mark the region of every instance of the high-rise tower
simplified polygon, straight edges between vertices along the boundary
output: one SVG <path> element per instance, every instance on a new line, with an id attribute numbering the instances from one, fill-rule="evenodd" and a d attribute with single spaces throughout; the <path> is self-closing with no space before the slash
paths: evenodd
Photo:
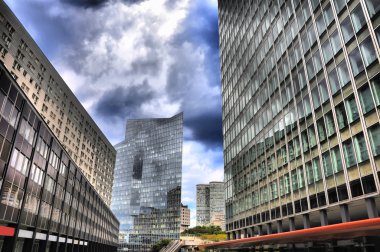
<path id="1" fill-rule="evenodd" d="M 219 0 L 219 22 L 221 73 L 223 104 L 223 125 L 226 192 L 226 219 L 227 233 L 231 239 L 274 233 L 370 218 L 378 216 L 380 185 L 379 181 L 380 161 L 380 126 L 379 122 L 380 88 L 379 44 L 380 40 L 380 2 L 376 0 L 308 0 L 273 0 L 251 1 Z"/>
<path id="2" fill-rule="evenodd" d="M 148 119 L 136 119 L 127 121 L 125 140 L 115 146 L 117 153 L 116 157 L 115 180 L 111 208 L 120 221 L 120 249 L 130 249 L 127 251 L 148 251 L 151 246 L 162 239 L 178 240 L 180 232 L 181 189 L 182 167 L 183 117 L 182 112 L 170 118 Z"/>
<path id="3" fill-rule="evenodd" d="M 224 182 L 211 182 L 208 184 L 200 184 L 196 185 L 197 192 L 196 219 L 196 226 L 211 225 L 220 226 L 224 231 L 225 225 L 224 227 L 225 221 L 224 223 L 225 215 L 224 186 Z"/>

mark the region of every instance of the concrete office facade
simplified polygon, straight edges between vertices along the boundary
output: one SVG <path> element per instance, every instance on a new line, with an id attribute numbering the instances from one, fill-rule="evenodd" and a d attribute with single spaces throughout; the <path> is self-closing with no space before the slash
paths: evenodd
<path id="1" fill-rule="evenodd" d="M 0 1 L 0 60 L 11 73 L 17 83 L 23 90 L 35 108 L 60 142 L 73 160 L 106 203 L 110 206 L 111 200 L 113 176 L 115 161 L 116 151 L 58 73 L 23 26 L 5 3 L 6 2 Z"/>
<path id="2" fill-rule="evenodd" d="M 189 228 L 190 224 L 190 210 L 187 205 L 182 205 L 181 203 L 181 220 L 180 233 L 181 233 L 185 231 Z"/>
<path id="3" fill-rule="evenodd" d="M 379 115 L 380 95 L 380 82 L 379 49 L 380 37 L 379 16 L 380 4 L 378 0 L 333 0 L 329 1 L 307 0 L 242 1 L 219 0 L 219 31 L 220 37 L 224 148 L 226 193 L 226 226 L 229 239 L 236 239 L 261 234 L 267 234 L 377 217 L 379 209 L 380 133 Z"/>
<path id="4" fill-rule="evenodd" d="M 211 182 L 208 184 L 200 184 L 196 185 L 197 193 L 196 218 L 197 221 L 196 226 L 211 225 L 220 226 L 224 231 L 225 227 L 225 223 L 224 221 L 225 217 L 224 182 Z"/>

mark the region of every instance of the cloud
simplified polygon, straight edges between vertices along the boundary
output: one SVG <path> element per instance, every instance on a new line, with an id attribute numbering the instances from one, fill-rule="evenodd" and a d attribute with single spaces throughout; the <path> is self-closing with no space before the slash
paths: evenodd
<path id="1" fill-rule="evenodd" d="M 211 181 L 223 181 L 223 154 L 221 150 L 213 149 L 208 149 L 203 145 L 196 141 L 185 141 L 183 146 L 182 185 L 182 202 L 186 205 L 188 205 L 191 210 L 191 226 L 195 226 L 196 202 L 196 184 L 208 183 Z"/>
<path id="2" fill-rule="evenodd" d="M 131 118 L 170 117 L 181 111 L 184 112 L 185 136 L 183 156 L 183 200 L 192 210 L 192 220 L 195 213 L 195 184 L 223 179 L 223 162 L 220 81 L 217 16 L 217 4 L 215 0 L 148 0 L 134 1 L 112 0 L 33 0 L 22 2 L 7 0 L 16 14 L 27 27 L 43 50 L 52 61 L 61 75 L 111 142 L 115 144 L 123 140 L 126 120 Z"/>
<path id="3" fill-rule="evenodd" d="M 134 86 L 116 86 L 112 89 L 107 91 L 95 105 L 95 112 L 97 115 L 111 119 L 112 123 L 112 119 L 121 120 L 125 120 L 125 118 L 132 118 L 139 114 L 140 109 L 141 105 L 145 103 L 153 98 L 153 92 L 150 87 L 147 80 L 144 80 L 142 84 Z"/>
<path id="4" fill-rule="evenodd" d="M 75 6 L 85 8 L 99 8 L 112 1 L 113 0 L 60 0 L 61 2 L 69 4 Z M 125 3 L 131 4 L 143 1 L 144 0 L 124 0 Z"/>
<path id="5" fill-rule="evenodd" d="M 132 1 L 112 0 L 79 1 L 63 0 L 47 5 L 42 1 L 36 0 L 15 6 L 17 12 L 28 13 L 28 23 L 42 48 L 47 55 L 53 62 L 69 85 L 106 134 L 111 134 L 111 141 L 120 141 L 123 136 L 126 117 L 169 117 L 183 110 L 186 130 L 186 139 L 199 141 L 211 148 L 220 147 L 222 143 L 221 118 L 219 67 L 219 55 L 217 33 L 217 14 L 214 2 L 199 0 L 146 0 L 134 5 L 124 4 Z M 147 83 L 140 88 L 149 90 L 149 99 L 140 99 L 140 107 L 135 102 L 134 96 L 126 95 L 130 90 L 134 95 L 142 83 Z M 109 127 L 101 124 L 110 120 L 115 121 L 119 129 L 112 128 L 111 133 L 107 132 Z M 108 107 L 103 105 L 107 101 L 120 105 L 109 113 L 104 113 Z M 115 86 L 120 94 L 115 100 L 106 97 L 116 95 Z M 203 123 L 206 118 L 208 127 Z M 132 99 L 127 101 L 122 99 Z"/>
<path id="6" fill-rule="evenodd" d="M 99 7 L 109 1 L 107 0 L 60 0 L 64 3 L 70 4 L 73 5 L 80 7 L 90 8 L 94 8 Z"/>
<path id="7" fill-rule="evenodd" d="M 222 133 L 222 120 L 219 114 L 209 112 L 211 113 L 199 114 L 195 116 L 191 117 L 187 120 L 187 125 L 191 130 L 192 134 L 190 139 L 199 141 L 204 143 L 208 146 L 213 147 L 218 147 L 222 146 L 223 142 Z"/>
<path id="8" fill-rule="evenodd" d="M 215 3 L 207 1 L 197 0 L 191 3 L 189 7 L 189 14 L 183 22 L 181 28 L 171 41 L 173 55 L 176 55 L 174 62 L 169 69 L 166 90 L 172 100 L 181 100 L 181 108 L 185 113 L 185 124 L 190 130 L 191 134 L 187 135 L 185 139 L 191 139 L 200 141 L 208 147 L 213 148 L 222 146 L 222 131 L 221 110 L 221 98 L 219 71 L 219 60 L 217 14 L 215 10 Z"/>

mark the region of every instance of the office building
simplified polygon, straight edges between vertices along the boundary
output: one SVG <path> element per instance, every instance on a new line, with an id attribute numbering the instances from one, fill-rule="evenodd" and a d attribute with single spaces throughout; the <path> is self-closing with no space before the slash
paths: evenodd
<path id="1" fill-rule="evenodd" d="M 279 0 L 247 1 L 219 0 L 219 23 L 225 171 L 226 193 L 226 224 L 228 236 L 232 239 L 325 226 L 342 223 L 377 217 L 379 208 L 380 134 L 379 114 L 380 96 L 379 54 L 380 32 L 380 2 L 376 0 Z M 356 232 L 340 238 L 350 239 L 363 234 Z M 309 238 L 304 235 L 303 242 Z"/>
<path id="2" fill-rule="evenodd" d="M 197 191 L 197 197 L 196 216 L 197 226 L 210 225 L 220 226 L 224 231 L 225 225 L 224 226 L 225 211 L 224 188 L 224 182 L 211 182 L 208 184 L 200 184 L 196 185 Z"/>
<path id="3" fill-rule="evenodd" d="M 1 0 L 0 5 L 0 33 L 2 37 L 0 40 L 0 60 L 11 73 L 13 77 L 32 103 L 35 108 L 60 142 L 76 165 L 80 168 L 87 179 L 91 183 L 107 205 L 110 205 L 111 197 L 114 167 L 116 151 L 98 127 L 44 54 L 26 30 L 5 3 Z"/>
<path id="4" fill-rule="evenodd" d="M 97 192 L 78 167 L 45 122 L 10 74 L 4 65 L 0 64 L 0 200 L 0 251 L 4 252 L 23 251 L 117 251 L 119 222 Z"/>
<path id="5" fill-rule="evenodd" d="M 185 205 L 181 204 L 181 220 L 180 233 L 184 232 L 184 231 L 188 230 L 188 229 L 190 225 L 190 210 L 187 205 Z"/>
<path id="6" fill-rule="evenodd" d="M 179 240 L 180 231 L 182 160 L 183 122 L 183 112 L 170 118 L 148 119 L 135 119 L 127 121 L 125 140 L 115 146 L 117 153 L 116 158 L 115 179 L 111 207 L 120 222 L 120 250 L 137 251 L 149 251 L 150 247 L 162 239 Z"/>
<path id="7" fill-rule="evenodd" d="M 199 184 L 197 185 L 196 186 L 196 194 L 197 198 L 196 205 L 196 225 L 199 226 L 207 225 L 208 224 L 210 219 L 209 200 L 209 186 L 206 184 Z"/>

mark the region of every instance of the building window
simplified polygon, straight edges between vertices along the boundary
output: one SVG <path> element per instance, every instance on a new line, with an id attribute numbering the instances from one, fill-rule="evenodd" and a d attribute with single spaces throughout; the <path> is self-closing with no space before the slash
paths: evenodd
<path id="1" fill-rule="evenodd" d="M 342 170 L 343 170 L 343 166 L 341 161 L 341 157 L 339 149 L 339 146 L 334 147 L 336 148 L 331 149 L 330 153 L 331 153 L 332 168 L 334 173 L 336 173 Z"/>
<path id="2" fill-rule="evenodd" d="M 318 87 L 314 87 L 312 91 L 311 92 L 312 98 L 314 109 L 315 109 L 319 108 L 320 104 L 321 106 L 320 99 L 318 91 Z"/>
<path id="3" fill-rule="evenodd" d="M 375 32 L 377 39 L 377 40 L 380 45 L 380 25 L 375 31 Z M 1 53 L 1 48 L 0 51 Z"/>
<path id="4" fill-rule="evenodd" d="M 323 43 L 322 48 L 323 55 L 325 62 L 325 63 L 329 62 L 331 58 L 332 58 L 334 54 L 333 54 L 329 40 L 327 40 Z"/>
<path id="5" fill-rule="evenodd" d="M 330 40 L 331 44 L 334 54 L 334 55 L 341 49 L 341 45 L 338 33 L 336 30 L 330 37 Z"/>
<path id="6" fill-rule="evenodd" d="M 316 51 L 313 56 L 313 58 L 315 69 L 315 73 L 318 73 L 322 68 L 322 64 L 320 56 L 319 51 Z"/>
<path id="7" fill-rule="evenodd" d="M 359 90 L 359 97 L 362 110 L 364 114 L 365 114 L 372 110 L 375 106 L 374 102 L 373 101 L 370 89 L 368 85 L 365 85 L 364 87 Z"/>
<path id="8" fill-rule="evenodd" d="M 316 146 L 317 142 L 316 143 L 316 138 L 314 128 L 315 127 L 311 126 L 308 128 L 309 138 L 309 142 L 310 148 L 312 148 Z"/>
<path id="9" fill-rule="evenodd" d="M 359 48 L 355 48 L 349 55 L 349 59 L 350 59 L 351 66 L 354 76 L 358 75 L 358 74 L 364 70 L 364 66 L 362 61 L 360 53 Z"/>
<path id="10" fill-rule="evenodd" d="M 309 97 L 310 96 L 306 95 L 303 100 L 305 109 L 305 115 L 308 116 L 311 114 L 311 106 L 310 102 Z"/>
<path id="11" fill-rule="evenodd" d="M 356 103 L 353 95 L 346 100 L 345 101 L 346 108 L 347 112 L 348 122 L 351 123 L 358 119 L 359 117 L 359 113 L 357 109 Z"/>
<path id="12" fill-rule="evenodd" d="M 347 0 L 333 0 L 336 10 L 337 14 L 338 13 L 345 7 L 346 1 Z"/>
<path id="13" fill-rule="evenodd" d="M 376 156 L 380 154 L 380 127 L 377 123 L 377 125 L 372 127 L 368 130 L 371 147 L 373 155 Z"/>
<path id="14" fill-rule="evenodd" d="M 360 134 L 355 135 L 353 139 L 354 145 L 355 150 L 358 163 L 368 160 L 368 154 L 363 133 L 358 133 Z"/>
<path id="15" fill-rule="evenodd" d="M 376 57 L 376 53 L 373 46 L 372 41 L 370 37 L 366 38 L 359 46 L 360 47 L 363 59 L 363 61 L 366 67 L 368 66 L 377 59 Z"/>
<path id="16" fill-rule="evenodd" d="M 329 82 L 332 94 L 333 96 L 340 88 L 340 86 L 337 73 L 335 69 L 334 69 L 328 74 Z"/>
<path id="17" fill-rule="evenodd" d="M 341 103 L 334 109 L 336 109 L 336 113 L 338 124 L 339 129 L 341 129 L 345 128 L 348 124 L 345 109 L 343 103 Z"/>
<path id="18" fill-rule="evenodd" d="M 312 164 L 314 180 L 316 182 L 320 180 L 321 178 L 321 173 L 320 169 L 319 158 L 316 158 L 312 160 Z"/>
<path id="19" fill-rule="evenodd" d="M 313 168 L 311 162 L 310 162 L 305 165 L 306 167 L 307 180 L 308 184 L 309 185 L 314 183 Z"/>
<path id="20" fill-rule="evenodd" d="M 348 167 L 350 167 L 356 164 L 355 156 L 353 146 L 351 139 L 346 141 L 343 144 L 343 149 L 346 165 Z"/>
<path id="21" fill-rule="evenodd" d="M 319 84 L 318 86 L 319 88 L 321 100 L 322 104 L 326 102 L 329 98 L 329 96 L 325 80 L 322 80 Z"/>
<path id="22" fill-rule="evenodd" d="M 326 25 L 322 14 L 320 14 L 316 19 L 316 23 L 318 31 L 318 34 L 321 35 L 326 29 Z"/>
<path id="23" fill-rule="evenodd" d="M 358 4 L 356 8 L 352 11 L 351 16 L 353 26 L 356 33 L 366 24 L 365 18 L 360 4 Z"/>
<path id="24" fill-rule="evenodd" d="M 375 15 L 380 11 L 380 0 L 365 0 L 369 14 L 369 15 L 371 18 Z"/>
<path id="25" fill-rule="evenodd" d="M 332 175 L 333 173 L 331 161 L 330 154 L 330 152 L 328 151 L 322 154 L 322 160 L 324 171 L 325 177 L 328 177 Z"/>
<path id="26" fill-rule="evenodd" d="M 371 87 L 373 92 L 374 98 L 377 107 L 378 106 L 380 105 L 380 75 L 379 75 L 370 80 Z"/>
<path id="27" fill-rule="evenodd" d="M 325 115 L 325 120 L 326 132 L 328 137 L 333 136 L 331 135 L 335 134 L 335 127 L 333 119 L 332 113 L 331 111 L 326 114 Z"/>
<path id="28" fill-rule="evenodd" d="M 41 186 L 42 185 L 43 177 L 44 174 L 42 170 L 37 166 L 33 163 L 31 171 L 29 176 L 31 180 L 35 182 L 36 183 Z"/>
<path id="29" fill-rule="evenodd" d="M 307 132 L 306 130 L 302 132 L 301 135 L 302 140 L 303 152 L 305 152 L 309 150 L 309 144 L 308 139 Z"/>
<path id="30" fill-rule="evenodd" d="M 349 17 L 348 17 L 344 19 L 341 24 L 342 34 L 343 32 L 344 42 L 346 43 L 354 36 L 354 32 Z"/>
<path id="31" fill-rule="evenodd" d="M 325 141 L 326 139 L 326 134 L 325 125 L 322 118 L 317 121 L 317 125 L 319 140 L 321 143 Z"/>
<path id="32" fill-rule="evenodd" d="M 29 165 L 29 161 L 30 161 L 26 156 L 16 149 L 14 149 L 10 163 L 11 166 L 13 167 L 18 171 L 25 176 L 27 174 Z"/>
<path id="33" fill-rule="evenodd" d="M 340 82 L 340 86 L 343 87 L 350 81 L 349 75 L 346 62 L 343 60 L 337 67 L 337 71 L 339 78 Z"/>

